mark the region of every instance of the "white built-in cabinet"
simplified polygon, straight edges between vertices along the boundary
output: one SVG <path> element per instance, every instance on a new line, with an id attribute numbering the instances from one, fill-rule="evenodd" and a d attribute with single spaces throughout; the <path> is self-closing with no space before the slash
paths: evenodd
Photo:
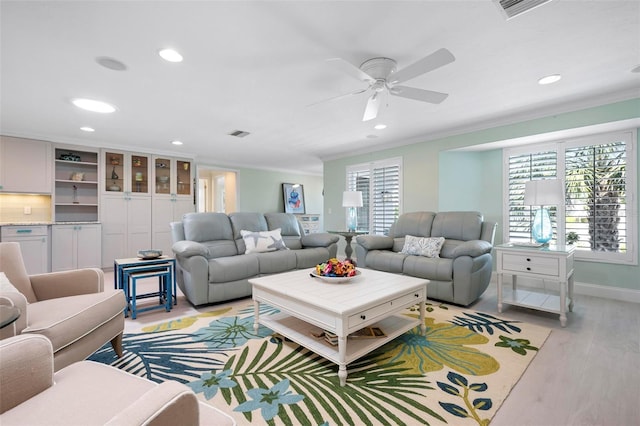
<path id="1" fill-rule="evenodd" d="M 193 188 L 193 165 L 191 160 L 158 156 L 153 156 L 153 176 L 152 237 L 152 245 L 154 249 L 162 250 L 165 255 L 173 256 L 171 249 L 172 244 L 170 222 L 181 220 L 183 214 L 195 211 Z"/>
<path id="2" fill-rule="evenodd" d="M 52 190 L 52 150 L 51 143 L 37 140 L 0 136 L 0 192 L 31 193 L 50 194 Z"/>
<path id="3" fill-rule="evenodd" d="M 100 268 L 102 263 L 101 252 L 101 224 L 70 224 L 68 225 L 53 225 L 51 229 L 52 243 L 52 271 L 60 271 L 91 267 Z"/>
<path id="4" fill-rule="evenodd" d="M 100 206 L 100 218 L 102 225 L 102 267 L 113 267 L 114 259 L 135 257 L 139 250 L 152 248 L 152 236 L 151 232 L 152 214 L 151 183 L 151 155 L 103 150 L 102 155 L 104 167 L 101 185 L 103 189 Z"/>

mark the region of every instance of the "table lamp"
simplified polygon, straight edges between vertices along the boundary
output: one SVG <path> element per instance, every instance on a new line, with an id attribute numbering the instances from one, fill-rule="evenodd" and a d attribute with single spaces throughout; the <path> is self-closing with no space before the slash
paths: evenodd
<path id="1" fill-rule="evenodd" d="M 343 191 L 343 197 L 342 206 L 348 208 L 348 231 L 356 231 L 357 225 L 357 214 L 356 207 L 363 207 L 362 191 Z"/>
<path id="2" fill-rule="evenodd" d="M 552 205 L 560 205 L 564 204 L 564 194 L 562 181 L 557 179 L 548 179 L 544 180 L 533 180 L 525 183 L 524 205 L 539 206 L 535 214 L 531 228 L 532 238 L 538 243 L 547 243 L 552 237 L 553 233 L 550 215 L 548 209 L 543 206 Z"/>

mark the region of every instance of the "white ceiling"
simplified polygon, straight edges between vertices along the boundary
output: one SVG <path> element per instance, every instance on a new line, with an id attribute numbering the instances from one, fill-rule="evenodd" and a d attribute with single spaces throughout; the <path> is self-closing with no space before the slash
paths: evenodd
<path id="1" fill-rule="evenodd" d="M 630 71 L 640 65 L 640 1 L 556 0 L 506 22 L 492 0 L 451 1 L 1 1 L 1 134 L 196 157 L 198 162 L 217 166 L 263 168 L 322 174 L 322 160 L 421 141 L 572 110 L 640 97 L 640 74 Z M 457 61 L 404 83 L 409 86 L 449 93 L 450 97 L 438 106 L 392 96 L 375 121 L 361 122 L 367 98 L 364 94 L 308 107 L 313 103 L 367 86 L 332 67 L 325 60 L 338 57 L 357 65 L 372 57 L 385 56 L 397 60 L 399 70 L 442 47 L 451 50 Z M 118 111 L 108 116 L 79 110 L 68 102 L 73 97 L 96 98 L 117 105 Z M 156 51 L 169 45 L 183 54 L 184 62 L 172 65 L 159 58 Z M 96 57 L 111 57 L 127 64 L 127 71 L 114 71 L 96 64 Z M 538 86 L 539 77 L 560 72 L 564 79 L 550 86 Z M 233 130 L 246 130 L 252 134 L 242 139 L 227 136 Z M 96 133 L 81 132 L 80 126 L 94 126 Z M 385 130 L 372 129 L 378 121 L 389 125 Z M 174 138 L 185 142 L 180 148 L 169 144 Z"/>

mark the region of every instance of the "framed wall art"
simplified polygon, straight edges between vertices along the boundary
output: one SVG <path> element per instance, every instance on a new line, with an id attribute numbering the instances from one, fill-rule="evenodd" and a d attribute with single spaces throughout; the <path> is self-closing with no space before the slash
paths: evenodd
<path id="1" fill-rule="evenodd" d="M 284 209 L 286 213 L 301 214 L 306 214 L 305 205 L 303 185 L 299 184 L 287 183 L 283 183 L 282 185 L 284 201 Z"/>

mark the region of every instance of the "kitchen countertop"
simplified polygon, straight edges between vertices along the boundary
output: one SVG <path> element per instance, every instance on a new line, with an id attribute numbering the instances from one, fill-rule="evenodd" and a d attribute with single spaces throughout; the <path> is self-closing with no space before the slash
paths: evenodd
<path id="1" fill-rule="evenodd" d="M 85 224 L 100 224 L 100 222 L 92 221 L 70 221 L 66 222 L 4 222 L 0 223 L 0 226 L 40 226 L 61 225 Z"/>

